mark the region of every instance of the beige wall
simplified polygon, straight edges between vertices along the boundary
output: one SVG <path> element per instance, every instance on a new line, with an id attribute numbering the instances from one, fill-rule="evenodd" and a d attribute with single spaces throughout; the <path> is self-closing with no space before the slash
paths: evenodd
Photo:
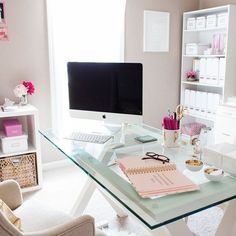
<path id="1" fill-rule="evenodd" d="M 212 7 L 225 5 L 230 4 L 236 4 L 236 0 L 200 0 L 199 5 L 200 9 L 205 8 L 207 8 Z"/>
<path id="2" fill-rule="evenodd" d="M 180 81 L 181 55 L 182 22 L 182 16 L 183 12 L 198 9 L 199 4 L 199 0 L 144 0 L 127 0 L 126 17 L 126 26 L 125 57 L 126 61 L 137 62 L 143 63 L 144 71 L 144 121 L 149 124 L 160 128 L 161 126 L 163 116 L 167 114 L 167 110 L 169 107 L 172 111 L 179 101 Z M 168 53 L 150 52 L 143 52 L 143 10 L 170 11 L 170 49 Z"/>
<path id="3" fill-rule="evenodd" d="M 47 24 L 45 0 L 6 0 L 6 15 L 9 31 L 9 42 L 0 42 L 0 104 L 2 104 L 5 97 L 17 101 L 13 93 L 13 88 L 24 80 L 30 80 L 35 84 L 36 90 L 35 94 L 29 97 L 29 102 L 34 105 L 39 109 L 40 127 L 45 128 L 51 127 L 50 89 L 48 53 L 47 38 Z M 56 159 L 57 157 L 47 142 L 42 141 L 42 150 L 43 162 Z"/>
<path id="4" fill-rule="evenodd" d="M 38 1 L 26 0 L 22 1 L 16 0 L 7 0 L 6 9 L 6 14 L 9 31 L 9 42 L 0 42 L 0 79 L 1 83 L 0 90 L 0 102 L 1 104 L 6 96 L 17 101 L 13 93 L 14 87 L 22 81 L 25 80 L 30 80 L 35 84 L 36 90 L 35 94 L 29 97 L 29 101 L 37 107 L 39 108 L 40 114 L 40 127 L 50 127 L 51 114 L 50 101 L 49 71 L 48 60 L 46 17 L 45 4 L 44 0 L 36 0 Z"/>
<path id="5" fill-rule="evenodd" d="M 137 61 L 143 63 L 144 67 L 144 116 L 145 122 L 155 126 L 160 127 L 162 118 L 166 113 L 168 108 L 173 109 L 177 104 L 179 99 L 181 47 L 182 15 L 183 11 L 198 9 L 199 0 L 127 0 L 125 55 L 127 61 Z M 49 77 L 49 68 L 47 38 L 47 24 L 45 0 L 7 0 L 7 9 L 6 14 L 9 30 L 9 42 L 0 42 L 0 103 L 2 103 L 5 97 L 15 99 L 13 92 L 14 87 L 23 80 L 32 80 L 36 88 L 36 93 L 28 100 L 39 109 L 40 123 L 40 127 L 44 129 L 51 126 L 50 82 Z M 143 26 L 143 10 L 150 10 L 169 11 L 171 24 L 170 33 L 170 53 L 142 53 Z M 43 141 L 42 144 L 43 158 L 43 162 L 46 162 L 58 159 L 58 157 L 47 142 Z"/>

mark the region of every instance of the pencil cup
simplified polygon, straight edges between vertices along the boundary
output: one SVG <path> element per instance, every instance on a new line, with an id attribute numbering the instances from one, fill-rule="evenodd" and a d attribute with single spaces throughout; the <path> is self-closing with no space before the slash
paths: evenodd
<path id="1" fill-rule="evenodd" d="M 172 148 L 173 147 L 179 147 L 180 145 L 180 132 L 179 128 L 178 130 L 168 130 L 164 129 L 163 132 L 164 137 L 163 138 L 164 140 L 163 145 L 166 147 Z"/>

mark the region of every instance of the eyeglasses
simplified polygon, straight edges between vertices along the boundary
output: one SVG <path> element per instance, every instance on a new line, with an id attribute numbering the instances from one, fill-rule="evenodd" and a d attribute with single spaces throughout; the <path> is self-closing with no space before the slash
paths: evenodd
<path id="1" fill-rule="evenodd" d="M 158 154 L 154 152 L 148 152 L 144 155 L 146 155 L 146 157 L 143 157 L 142 160 L 152 159 L 162 161 L 163 164 L 168 163 L 169 163 L 170 160 L 167 156 Z"/>

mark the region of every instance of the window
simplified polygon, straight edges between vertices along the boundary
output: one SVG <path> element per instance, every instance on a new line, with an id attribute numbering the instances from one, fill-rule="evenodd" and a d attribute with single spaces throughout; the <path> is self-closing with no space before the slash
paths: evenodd
<path id="1" fill-rule="evenodd" d="M 125 7 L 126 0 L 69 0 L 65 1 L 53 0 L 47 0 L 48 14 L 49 45 L 50 57 L 51 85 L 53 112 L 53 124 L 59 125 L 68 115 L 68 102 L 67 79 L 67 68 L 66 66 L 68 61 L 105 62 L 116 62 L 123 61 L 124 47 L 124 29 Z"/>

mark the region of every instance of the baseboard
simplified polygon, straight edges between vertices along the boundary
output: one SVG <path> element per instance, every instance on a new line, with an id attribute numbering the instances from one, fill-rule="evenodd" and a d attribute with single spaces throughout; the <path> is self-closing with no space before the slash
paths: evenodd
<path id="1" fill-rule="evenodd" d="M 47 162 L 49 163 L 43 163 L 42 166 L 42 170 L 45 171 L 51 170 L 64 167 L 67 166 L 68 166 L 72 165 L 71 161 L 67 159 L 63 160 L 57 161 Z"/>

